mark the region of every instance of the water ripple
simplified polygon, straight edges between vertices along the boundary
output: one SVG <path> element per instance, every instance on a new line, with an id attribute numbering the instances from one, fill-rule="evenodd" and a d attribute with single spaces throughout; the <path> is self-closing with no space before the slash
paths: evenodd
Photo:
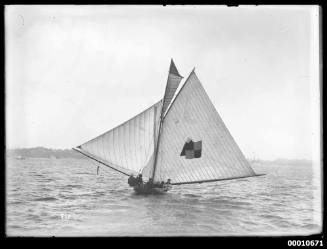
<path id="1" fill-rule="evenodd" d="M 261 165 L 260 171 L 268 173 L 266 177 L 213 183 L 175 186 L 167 194 L 159 196 L 147 196 L 137 195 L 127 186 L 126 177 L 115 172 L 103 170 L 97 176 L 94 165 L 85 160 L 60 159 L 56 160 L 44 159 L 26 159 L 9 162 L 8 168 L 7 199 L 7 234 L 12 235 L 40 235 L 45 236 L 62 235 L 66 236 L 70 234 L 74 236 L 91 235 L 109 236 L 114 235 L 139 235 L 162 236 L 198 235 L 202 236 L 213 235 L 275 235 L 307 233 L 320 230 L 321 226 L 320 205 L 314 195 L 317 191 L 317 183 L 312 180 L 312 172 L 310 168 L 299 168 L 295 166 Z"/>
<path id="2" fill-rule="evenodd" d="M 40 197 L 42 198 L 37 198 L 33 200 L 35 201 L 55 201 L 58 199 L 54 197 Z"/>

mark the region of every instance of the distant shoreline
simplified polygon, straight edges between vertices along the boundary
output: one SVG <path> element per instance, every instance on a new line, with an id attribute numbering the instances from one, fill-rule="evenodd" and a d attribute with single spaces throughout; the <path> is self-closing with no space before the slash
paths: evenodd
<path id="1" fill-rule="evenodd" d="M 10 149 L 6 149 L 6 157 L 20 159 L 33 158 L 37 159 L 38 158 L 42 158 L 57 159 L 66 158 L 85 159 L 85 157 L 79 153 L 78 153 L 71 149 L 51 149 L 43 147 L 36 147 L 34 148 L 26 148 Z M 257 160 L 247 159 L 251 163 L 272 163 L 281 165 L 292 164 L 312 164 L 311 160 L 303 159 L 290 159 L 280 158 L 273 160 L 267 160 L 255 159 Z"/>
<path id="2" fill-rule="evenodd" d="M 6 155 L 7 157 L 11 157 L 19 159 L 30 158 L 52 158 L 56 159 L 63 158 L 74 158 L 78 159 L 85 158 L 80 154 L 71 149 L 52 149 L 41 147 L 36 147 L 34 148 L 27 148 L 11 149 L 7 149 L 6 151 Z"/>

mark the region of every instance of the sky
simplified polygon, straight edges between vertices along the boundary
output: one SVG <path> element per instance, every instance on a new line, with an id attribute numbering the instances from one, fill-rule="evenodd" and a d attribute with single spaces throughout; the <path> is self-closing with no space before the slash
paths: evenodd
<path id="1" fill-rule="evenodd" d="M 280 158 L 314 159 L 320 156 L 319 140 L 320 136 L 319 34 L 319 8 L 315 6 L 245 6 L 237 7 L 215 6 L 81 6 L 57 5 L 33 6 L 14 5 L 5 7 L 6 137 L 6 148 L 18 148 L 42 146 L 50 148 L 71 148 L 87 141 L 131 118 L 163 97 L 171 57 L 185 80 L 193 68 L 227 127 L 246 157 L 270 160 Z"/>

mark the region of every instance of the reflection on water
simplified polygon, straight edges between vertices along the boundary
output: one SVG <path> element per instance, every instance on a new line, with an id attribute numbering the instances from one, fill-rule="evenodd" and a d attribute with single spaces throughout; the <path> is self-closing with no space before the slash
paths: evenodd
<path id="1" fill-rule="evenodd" d="M 254 169 L 258 172 L 266 172 L 267 176 L 200 184 L 174 186 L 172 190 L 165 195 L 149 196 L 136 195 L 128 186 L 126 177 L 104 168 L 100 170 L 100 174 L 96 175 L 96 167 L 87 160 L 67 159 L 33 159 L 19 160 L 9 159 L 7 163 L 7 229 L 7 235 L 30 236 L 170 236 L 193 235 L 271 235 L 308 234 L 318 232 L 321 226 L 321 215 L 319 193 L 319 184 L 313 180 L 311 165 L 287 166 L 269 165 L 257 165 Z"/>

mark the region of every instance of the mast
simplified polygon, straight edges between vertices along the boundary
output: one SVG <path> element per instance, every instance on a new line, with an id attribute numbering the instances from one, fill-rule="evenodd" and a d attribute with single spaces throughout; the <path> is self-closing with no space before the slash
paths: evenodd
<path id="1" fill-rule="evenodd" d="M 164 106 L 163 104 L 161 110 L 160 115 L 160 119 L 158 133 L 158 138 L 156 142 L 155 143 L 155 147 L 154 162 L 152 176 L 153 181 L 154 179 L 155 173 L 157 162 L 157 157 L 159 148 L 160 140 L 161 131 L 162 127 L 163 119 L 163 112 Z M 167 83 L 165 92 L 165 96 L 167 91 L 168 81 Z M 163 100 L 164 103 L 165 99 L 165 97 Z M 169 82 L 169 79 L 168 80 Z"/>
<path id="2" fill-rule="evenodd" d="M 157 164 L 157 160 L 160 142 L 161 134 L 162 127 L 164 119 L 164 114 L 172 100 L 175 93 L 179 85 L 179 84 L 183 77 L 180 75 L 174 63 L 173 59 L 171 59 L 171 63 L 170 65 L 168 77 L 164 95 L 162 108 L 161 109 L 159 126 L 157 143 L 156 141 L 155 145 L 154 164 L 153 163 L 152 179 L 154 180 L 155 173 Z"/>
<path id="3" fill-rule="evenodd" d="M 155 173 L 157 162 L 158 148 L 159 150 L 160 138 L 161 130 L 163 121 L 162 116 L 162 108 L 161 110 L 160 121 L 159 125 L 158 136 L 157 142 L 155 144 L 154 166 L 153 165 L 152 179 L 154 179 Z"/>

